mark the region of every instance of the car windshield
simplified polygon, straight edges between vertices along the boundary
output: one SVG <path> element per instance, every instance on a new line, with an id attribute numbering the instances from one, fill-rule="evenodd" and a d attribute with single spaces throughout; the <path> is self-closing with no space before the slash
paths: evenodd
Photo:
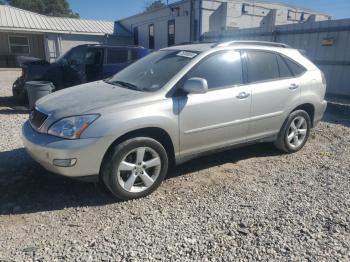
<path id="1" fill-rule="evenodd" d="M 153 53 L 138 61 L 111 77 L 105 80 L 108 83 L 121 86 L 127 88 L 143 91 L 153 92 L 160 89 L 177 73 L 195 57 L 199 53 L 175 50 L 162 50 Z"/>

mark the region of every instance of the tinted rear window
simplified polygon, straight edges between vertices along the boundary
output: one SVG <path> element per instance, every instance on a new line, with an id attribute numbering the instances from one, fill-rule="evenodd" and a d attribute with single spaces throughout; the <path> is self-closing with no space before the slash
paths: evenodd
<path id="1" fill-rule="evenodd" d="M 131 60 L 131 51 L 126 49 L 108 49 L 107 54 L 107 64 L 126 63 Z"/>
<path id="2" fill-rule="evenodd" d="M 279 78 L 279 69 L 276 55 L 273 53 L 261 51 L 246 51 L 247 57 L 247 72 L 248 82 L 251 83 L 270 80 L 277 79 Z"/>

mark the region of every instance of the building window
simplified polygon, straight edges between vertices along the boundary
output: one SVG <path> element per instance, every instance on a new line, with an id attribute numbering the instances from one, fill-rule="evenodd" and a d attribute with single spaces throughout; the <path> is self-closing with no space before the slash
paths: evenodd
<path id="1" fill-rule="evenodd" d="M 138 27 L 136 27 L 133 29 L 134 41 L 134 45 L 138 46 L 139 44 L 139 38 L 138 31 Z"/>
<path id="2" fill-rule="evenodd" d="M 242 14 L 247 14 L 248 12 L 247 8 L 248 4 L 242 4 Z"/>
<path id="3" fill-rule="evenodd" d="M 199 24 L 197 19 L 195 19 L 194 22 L 193 36 L 192 40 L 197 41 L 199 40 L 199 33 L 200 35 L 199 30 Z"/>
<path id="4" fill-rule="evenodd" d="M 149 25 L 149 49 L 154 49 L 155 45 L 154 44 L 154 34 L 155 36 L 154 28 L 154 24 L 150 24 L 152 25 Z"/>
<path id="5" fill-rule="evenodd" d="M 25 55 L 30 54 L 29 40 L 28 37 L 22 36 L 9 36 L 9 45 L 10 53 L 13 54 L 18 54 Z"/>
<path id="6" fill-rule="evenodd" d="M 168 21 L 168 46 L 173 46 L 175 43 L 175 20 L 172 20 Z"/>

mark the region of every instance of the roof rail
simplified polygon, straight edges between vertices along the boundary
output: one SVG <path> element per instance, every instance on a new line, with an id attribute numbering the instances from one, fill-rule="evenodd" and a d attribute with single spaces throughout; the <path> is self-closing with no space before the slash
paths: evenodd
<path id="1" fill-rule="evenodd" d="M 259 45 L 276 47 L 289 48 L 291 47 L 287 45 L 286 44 L 273 42 L 261 41 L 251 41 L 237 40 L 233 40 L 235 41 L 222 42 L 217 44 L 216 47 L 225 47 L 233 45 Z"/>
<path id="2" fill-rule="evenodd" d="M 216 42 L 214 41 L 186 41 L 188 42 L 184 42 L 178 43 L 172 46 L 188 45 L 195 44 L 217 44 L 217 40 Z"/>

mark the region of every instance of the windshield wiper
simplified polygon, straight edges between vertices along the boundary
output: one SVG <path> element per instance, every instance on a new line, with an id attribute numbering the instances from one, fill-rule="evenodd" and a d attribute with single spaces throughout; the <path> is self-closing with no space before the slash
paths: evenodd
<path id="1" fill-rule="evenodd" d="M 127 82 L 121 81 L 109 81 L 107 80 L 106 82 L 111 84 L 115 84 L 119 85 L 123 87 L 125 87 L 129 89 L 135 90 L 139 90 L 139 88 L 135 85 Z"/>

